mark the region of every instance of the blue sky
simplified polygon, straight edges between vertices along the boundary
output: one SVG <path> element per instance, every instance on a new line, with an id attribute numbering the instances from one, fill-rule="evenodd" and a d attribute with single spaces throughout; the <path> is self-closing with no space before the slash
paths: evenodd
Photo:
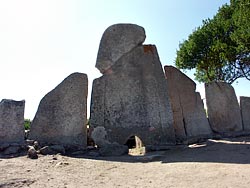
<path id="1" fill-rule="evenodd" d="M 26 99 L 25 117 L 33 119 L 40 101 L 42 97 L 54 88 L 65 78 L 70 74 L 74 72 L 82 72 L 88 74 L 89 82 L 89 99 L 90 96 L 92 80 L 101 75 L 95 67 L 95 63 L 100 40 L 105 29 L 109 26 L 116 23 L 132 23 L 137 24 L 145 28 L 147 37 L 144 44 L 156 44 L 162 65 L 173 65 L 179 43 L 188 37 L 189 34 L 197 27 L 201 25 L 203 19 L 210 18 L 215 15 L 219 7 L 224 4 L 229 2 L 229 0 L 137 0 L 128 0 L 124 1 L 120 0 L 49 0 L 0 0 L 0 100 L 4 98 L 19 100 Z M 250 96 L 250 82 L 242 80 L 238 84 L 234 84 L 237 95 L 241 95 Z M 204 98 L 204 91 L 203 84 L 198 84 L 197 89 L 201 94 Z M 186 73 L 193 79 L 191 72 Z"/>

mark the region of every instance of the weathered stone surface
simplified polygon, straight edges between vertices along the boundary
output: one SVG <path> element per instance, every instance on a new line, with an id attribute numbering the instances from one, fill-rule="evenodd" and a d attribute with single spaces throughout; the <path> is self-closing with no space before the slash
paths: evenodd
<path id="1" fill-rule="evenodd" d="M 114 143 L 124 145 L 131 136 L 138 136 L 142 141 L 144 145 L 158 145 L 175 144 L 175 137 L 173 125 L 173 116 L 167 93 L 167 86 L 165 78 L 155 45 L 143 45 L 136 47 L 128 53 L 125 54 L 110 68 L 108 73 L 99 78 L 94 80 L 93 84 L 90 115 L 90 125 L 92 136 L 96 144 L 102 147 Z"/>
<path id="2" fill-rule="evenodd" d="M 3 99 L 0 103 L 0 144 L 7 143 L 20 143 L 20 144 L 24 143 L 24 132 L 25 134 L 24 127 L 24 113 L 25 101 L 18 101 Z"/>
<path id="3" fill-rule="evenodd" d="M 37 140 L 42 145 L 46 144 L 51 145 L 76 146 L 86 147 L 87 143 L 87 130 L 86 123 L 87 103 L 88 83 L 86 74 L 78 73 L 74 73 L 69 76 L 53 90 L 46 95 L 41 101 L 39 105 L 38 110 L 33 121 L 32 121 L 30 133 L 30 139 Z"/>
<path id="4" fill-rule="evenodd" d="M 103 73 L 107 70 L 120 58 L 125 54 L 127 53 L 140 44 L 142 44 L 146 38 L 144 28 L 134 24 L 116 24 L 107 28 L 102 37 L 97 57 L 96 67 Z"/>
<path id="5" fill-rule="evenodd" d="M 50 148 L 52 147 L 46 146 L 42 147 L 40 150 L 40 154 L 45 155 L 50 155 L 58 153 Z"/>
<path id="6" fill-rule="evenodd" d="M 245 97 L 241 96 L 240 99 L 240 103 L 242 118 L 244 130 L 249 131 L 250 131 L 250 97 Z"/>
<path id="7" fill-rule="evenodd" d="M 231 85 L 226 83 L 220 82 L 211 82 L 213 83 L 209 83 L 205 84 L 206 101 L 207 105 L 208 115 L 210 125 L 213 131 L 220 133 L 232 132 L 237 131 L 242 131 L 242 121 L 241 116 L 240 109 L 234 89 Z"/>
<path id="8" fill-rule="evenodd" d="M 196 88 L 195 82 L 188 77 L 183 73 L 176 68 L 172 66 L 164 66 L 167 82 L 168 91 L 170 98 L 170 102 L 172 107 L 174 119 L 174 124 L 175 132 L 177 140 L 182 141 L 190 137 L 201 137 L 211 135 L 212 133 L 209 123 L 204 110 L 204 105 L 198 92 L 195 92 Z"/>
<path id="9" fill-rule="evenodd" d="M 11 146 L 7 148 L 6 148 L 3 153 L 5 155 L 17 154 L 21 149 L 21 147 L 19 146 Z"/>

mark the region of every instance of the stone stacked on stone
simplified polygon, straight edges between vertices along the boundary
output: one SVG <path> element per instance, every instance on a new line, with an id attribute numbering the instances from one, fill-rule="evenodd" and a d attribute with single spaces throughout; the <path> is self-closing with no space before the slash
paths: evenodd
<path id="1" fill-rule="evenodd" d="M 24 115 L 25 101 L 18 101 L 3 99 L 0 103 L 0 144 L 10 144 L 14 143 L 23 144 L 24 142 L 24 132 L 25 134 L 24 127 Z"/>
<path id="2" fill-rule="evenodd" d="M 100 46 L 97 59 L 97 66 L 104 75 L 99 78 L 94 80 L 91 99 L 90 120 L 90 126 L 92 138 L 98 146 L 104 148 L 108 145 L 112 146 L 117 144 L 124 145 L 131 136 L 138 136 L 142 141 L 145 146 L 175 144 L 175 137 L 173 125 L 173 116 L 167 93 L 167 85 L 155 45 L 141 45 L 145 38 L 144 29 L 136 25 L 128 24 L 118 24 L 110 27 L 105 31 Z M 105 63 L 109 56 L 114 58 L 108 66 Z M 109 43 L 109 47 L 105 46 L 102 42 L 109 40 L 114 41 Z M 102 68 L 107 67 L 107 69 Z"/>
<path id="3" fill-rule="evenodd" d="M 104 33 L 101 40 L 97 57 L 96 66 L 100 71 L 102 74 L 106 71 L 124 55 L 136 47 L 144 42 L 146 37 L 144 28 L 134 24 L 116 24 L 107 28 Z"/>
<path id="4" fill-rule="evenodd" d="M 34 119 L 31 124 L 30 139 L 37 140 L 42 145 L 60 145 L 68 147 L 87 147 L 87 129 L 86 125 L 87 115 L 87 104 L 88 82 L 87 75 L 82 73 L 74 73 L 69 76 L 61 83 L 54 89 L 45 96 L 41 101 Z"/>
<path id="5" fill-rule="evenodd" d="M 242 123 L 242 121 L 240 109 L 234 89 L 230 84 L 222 82 L 213 82 L 209 83 L 206 83 L 205 86 L 206 99 L 208 114 L 209 121 L 211 127 L 214 132 L 223 134 L 224 133 L 232 133 L 236 132 L 241 131 L 243 130 Z"/>
<path id="6" fill-rule="evenodd" d="M 199 138 L 211 136 L 212 132 L 205 113 L 203 101 L 201 99 L 200 94 L 196 90 L 196 86 L 195 82 L 188 77 L 178 69 L 172 66 L 164 66 L 167 82 L 168 92 L 173 112 L 175 133 L 177 141 L 183 141 L 189 138 L 195 137 Z"/>
<path id="7" fill-rule="evenodd" d="M 241 114 L 242 114 L 243 127 L 244 131 L 250 131 L 250 97 L 245 97 L 241 96 L 240 99 Z"/>

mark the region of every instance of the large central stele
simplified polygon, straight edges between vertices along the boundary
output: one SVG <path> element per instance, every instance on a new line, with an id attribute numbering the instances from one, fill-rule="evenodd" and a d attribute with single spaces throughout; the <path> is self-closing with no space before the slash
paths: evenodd
<path id="1" fill-rule="evenodd" d="M 162 67 L 155 45 L 142 45 L 145 39 L 145 32 L 143 28 L 137 25 L 131 24 L 117 24 L 111 26 L 105 31 L 101 40 L 97 59 L 96 66 L 103 74 L 101 77 L 94 80 L 92 92 L 90 116 L 90 125 L 91 135 L 97 145 L 101 148 L 116 145 L 124 145 L 131 136 L 137 135 L 146 147 L 153 147 L 171 145 L 175 144 L 175 135 L 173 125 L 173 116 L 167 92 L 167 86 Z"/>

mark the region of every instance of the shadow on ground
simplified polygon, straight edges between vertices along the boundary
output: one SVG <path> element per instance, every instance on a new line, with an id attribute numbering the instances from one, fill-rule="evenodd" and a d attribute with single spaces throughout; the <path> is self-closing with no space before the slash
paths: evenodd
<path id="1" fill-rule="evenodd" d="M 76 156 L 72 155 L 71 157 L 92 159 L 97 160 L 103 160 L 121 162 L 129 162 L 134 163 L 139 162 L 143 163 L 150 162 L 154 162 L 158 161 L 164 163 L 194 162 L 217 163 L 247 164 L 250 164 L 250 137 L 246 137 L 242 138 L 238 138 L 218 140 L 207 140 L 206 142 L 187 146 L 177 146 L 165 151 L 161 151 L 149 152 L 142 156 L 131 156 L 129 155 L 113 157 L 92 157 L 85 154 Z"/>

